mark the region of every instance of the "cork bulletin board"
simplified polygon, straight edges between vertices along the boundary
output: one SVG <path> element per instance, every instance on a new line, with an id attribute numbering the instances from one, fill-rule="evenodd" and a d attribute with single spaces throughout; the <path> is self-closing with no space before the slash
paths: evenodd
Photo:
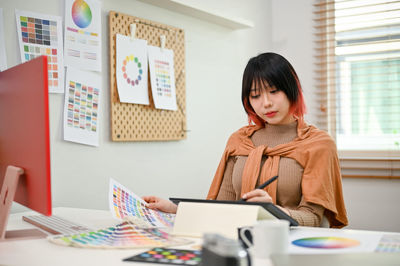
<path id="1" fill-rule="evenodd" d="M 111 117 L 111 136 L 113 141 L 159 141 L 180 140 L 186 138 L 186 120 L 185 66 L 184 30 L 137 17 L 132 16 L 113 11 L 109 11 L 109 43 L 110 73 Z M 173 50 L 174 54 L 174 63 L 176 94 L 176 98 L 178 109 L 175 111 L 156 109 L 151 94 L 150 74 L 149 76 L 148 85 L 150 105 L 145 105 L 126 103 L 121 103 L 119 100 L 116 78 L 116 33 L 120 34 L 130 36 L 130 24 L 136 24 L 136 38 L 147 40 L 148 45 L 156 46 L 160 46 L 160 35 L 165 35 L 166 39 L 165 48 Z"/>

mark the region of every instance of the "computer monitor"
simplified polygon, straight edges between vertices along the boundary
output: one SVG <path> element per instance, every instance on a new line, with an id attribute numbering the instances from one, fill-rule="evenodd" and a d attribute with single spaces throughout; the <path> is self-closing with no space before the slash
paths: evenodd
<path id="1" fill-rule="evenodd" d="M 0 209 L 0 234 L 0 238 L 3 237 L 11 205 L 6 206 L 7 201 L 13 200 L 33 210 L 48 216 L 52 213 L 51 189 L 50 156 L 49 123 L 48 84 L 48 74 L 47 57 L 42 56 L 4 71 L 0 73 L 0 184 L 2 184 Z M 19 176 L 19 180 L 14 196 L 12 184 Z M 7 173 L 14 176 L 9 178 L 8 183 L 5 177 L 7 168 L 11 171 Z"/>

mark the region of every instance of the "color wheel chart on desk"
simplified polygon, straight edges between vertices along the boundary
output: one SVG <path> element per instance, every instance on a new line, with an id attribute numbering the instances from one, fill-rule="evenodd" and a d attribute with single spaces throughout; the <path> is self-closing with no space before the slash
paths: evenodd
<path id="1" fill-rule="evenodd" d="M 26 62 L 32 59 L 43 55 L 47 56 L 48 64 L 48 78 L 49 92 L 53 92 L 64 93 L 64 72 L 63 51 L 62 28 L 62 22 L 61 17 L 44 15 L 36 13 L 16 10 L 15 15 L 16 13 L 17 28 L 22 62 Z"/>
<path id="2" fill-rule="evenodd" d="M 293 227 L 290 231 L 289 239 L 291 244 L 289 246 L 289 253 L 294 254 L 326 254 L 349 253 L 353 253 L 374 252 L 380 242 L 382 235 L 372 233 L 349 230 L 332 229 L 328 230 L 321 229 L 307 228 L 295 229 Z"/>
<path id="3" fill-rule="evenodd" d="M 292 242 L 292 244 L 297 245 L 295 246 L 310 248 L 329 249 L 344 248 L 356 246 L 360 245 L 360 242 L 357 240 L 347 238 L 337 237 L 314 237 L 310 238 L 304 238 L 298 239 Z"/>
<path id="4" fill-rule="evenodd" d="M 110 193 L 109 198 L 110 210 L 112 213 L 113 217 L 121 219 L 132 217 L 142 221 L 146 223 L 151 226 L 162 227 L 172 227 L 175 216 L 175 214 L 171 214 L 149 209 L 145 206 L 146 202 L 123 186 L 114 180 L 110 178 Z"/>

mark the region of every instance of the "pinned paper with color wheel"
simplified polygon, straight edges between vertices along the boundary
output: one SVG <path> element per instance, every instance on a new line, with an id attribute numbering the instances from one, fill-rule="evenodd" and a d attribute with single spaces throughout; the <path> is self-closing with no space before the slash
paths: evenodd
<path id="1" fill-rule="evenodd" d="M 116 34 L 116 76 L 118 93 L 120 102 L 142 104 L 149 105 L 148 85 L 147 42 L 148 41 L 139 39 L 132 39 L 124 35 Z"/>

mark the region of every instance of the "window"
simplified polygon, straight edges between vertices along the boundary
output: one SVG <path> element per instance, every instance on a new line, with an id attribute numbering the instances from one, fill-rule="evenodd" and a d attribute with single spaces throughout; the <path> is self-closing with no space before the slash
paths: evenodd
<path id="1" fill-rule="evenodd" d="M 320 103 L 317 123 L 320 128 L 327 130 L 336 141 L 342 164 L 342 171 L 350 176 L 400 177 L 400 1 L 380 0 L 317 0 L 315 5 L 316 25 L 316 64 L 317 92 Z M 377 171 L 374 175 L 372 170 Z"/>

